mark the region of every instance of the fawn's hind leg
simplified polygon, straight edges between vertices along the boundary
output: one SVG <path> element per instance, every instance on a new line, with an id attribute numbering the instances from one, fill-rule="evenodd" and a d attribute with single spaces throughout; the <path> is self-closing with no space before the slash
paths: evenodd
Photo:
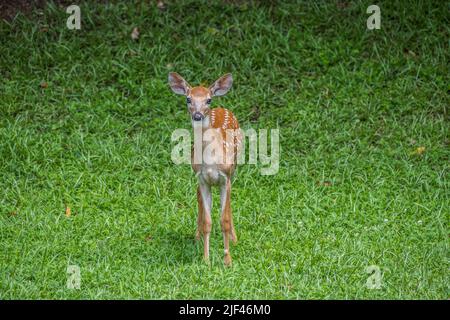
<path id="1" fill-rule="evenodd" d="M 232 221 L 231 200 L 231 182 L 228 177 L 226 181 L 221 187 L 221 208 L 222 212 L 221 217 L 221 225 L 223 234 L 224 246 L 224 263 L 226 266 L 230 266 L 232 262 L 229 245 L 230 235 L 234 243 L 236 239 L 237 241 Z"/>
<path id="2" fill-rule="evenodd" d="M 231 229 L 231 239 L 234 245 L 235 244 L 236 244 L 238 240 L 236 234 L 234 226 L 232 214 L 230 213 Z M 231 212 L 231 209 L 230 210 Z"/>

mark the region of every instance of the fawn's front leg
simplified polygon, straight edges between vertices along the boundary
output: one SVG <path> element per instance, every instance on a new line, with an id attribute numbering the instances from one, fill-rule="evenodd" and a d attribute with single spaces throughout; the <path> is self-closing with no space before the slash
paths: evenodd
<path id="1" fill-rule="evenodd" d="M 224 244 L 224 262 L 227 266 L 231 265 L 232 261 L 229 248 L 229 240 L 230 234 L 234 243 L 237 241 L 237 240 L 233 224 L 231 206 L 231 183 L 230 178 L 227 177 L 226 181 L 221 187 L 221 208 L 222 212 L 221 217 L 221 225 L 223 234 Z"/>
<path id="2" fill-rule="evenodd" d="M 209 262 L 209 242 L 212 222 L 211 221 L 211 214 L 212 200 L 211 187 L 207 184 L 204 181 L 200 180 L 199 189 L 201 198 L 202 206 L 202 228 L 201 230 L 203 235 L 204 241 L 204 260 Z M 198 222 L 200 224 L 200 216 Z M 200 209 L 200 203 L 199 206 Z M 200 210 L 199 213 L 200 215 Z"/>
<path id="3" fill-rule="evenodd" d="M 200 187 L 199 185 L 197 188 L 197 195 L 198 209 L 197 228 L 195 236 L 195 240 L 198 241 L 203 233 L 203 221 L 204 213 L 203 204 Z"/>

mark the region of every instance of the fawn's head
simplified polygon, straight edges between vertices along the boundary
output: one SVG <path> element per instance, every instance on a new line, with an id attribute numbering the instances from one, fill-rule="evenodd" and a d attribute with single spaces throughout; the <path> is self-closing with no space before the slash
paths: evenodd
<path id="1" fill-rule="evenodd" d="M 169 84 L 172 90 L 177 94 L 186 96 L 186 100 L 189 112 L 193 121 L 202 121 L 205 117 L 209 115 L 211 102 L 212 97 L 225 95 L 229 90 L 231 88 L 233 79 L 230 73 L 223 76 L 217 80 L 210 86 L 208 88 L 201 86 L 191 87 L 178 73 L 170 72 L 168 78 Z"/>

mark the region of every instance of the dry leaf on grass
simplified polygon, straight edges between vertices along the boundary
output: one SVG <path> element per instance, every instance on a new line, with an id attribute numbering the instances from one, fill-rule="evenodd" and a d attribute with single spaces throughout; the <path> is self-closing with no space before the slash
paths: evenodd
<path id="1" fill-rule="evenodd" d="M 71 215 L 71 208 L 68 206 L 66 206 L 65 212 L 65 216 L 68 217 L 72 216 Z"/>
<path id="2" fill-rule="evenodd" d="M 417 148 L 416 148 L 413 153 L 415 155 L 421 155 L 425 152 L 426 148 L 422 146 Z"/>
<path id="3" fill-rule="evenodd" d="M 259 118 L 261 113 L 260 109 L 258 105 L 255 105 L 252 109 L 252 113 L 250 117 L 250 121 L 252 122 L 256 122 Z"/>
<path id="4" fill-rule="evenodd" d="M 160 9 L 162 11 L 166 9 L 166 6 L 163 1 L 159 0 L 157 4 L 158 9 Z"/>
<path id="5" fill-rule="evenodd" d="M 404 53 L 404 54 L 413 58 L 416 58 L 417 56 L 417 54 L 413 51 L 406 48 L 405 47 L 403 51 Z"/>
<path id="6" fill-rule="evenodd" d="M 132 32 L 131 34 L 131 38 L 134 40 L 138 40 L 140 35 L 139 29 L 136 27 L 135 27 Z"/>

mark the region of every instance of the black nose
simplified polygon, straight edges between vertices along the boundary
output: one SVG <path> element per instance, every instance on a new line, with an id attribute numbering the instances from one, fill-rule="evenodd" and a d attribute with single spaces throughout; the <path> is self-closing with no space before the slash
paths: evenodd
<path id="1" fill-rule="evenodd" d="M 199 121 L 203 120 L 204 116 L 199 112 L 195 112 L 192 117 L 194 121 Z"/>

